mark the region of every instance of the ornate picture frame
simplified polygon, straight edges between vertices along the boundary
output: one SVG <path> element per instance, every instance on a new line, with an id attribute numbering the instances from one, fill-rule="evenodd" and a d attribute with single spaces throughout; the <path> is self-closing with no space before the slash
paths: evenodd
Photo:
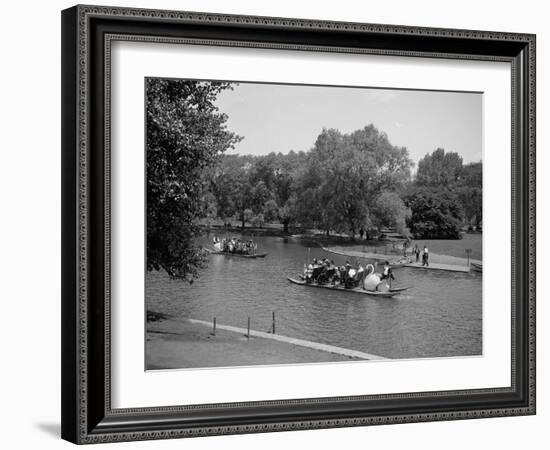
<path id="1" fill-rule="evenodd" d="M 239 16 L 78 5 L 62 12 L 62 437 L 76 444 L 90 443 L 371 425 L 535 414 L 535 35 L 525 34 L 263 17 Z M 130 41 L 289 50 L 505 62 L 511 64 L 512 236 L 511 386 L 480 389 L 295 399 L 123 409 L 113 409 L 111 402 L 111 358 L 110 185 L 111 181 L 110 154 L 111 44 L 116 41 Z"/>

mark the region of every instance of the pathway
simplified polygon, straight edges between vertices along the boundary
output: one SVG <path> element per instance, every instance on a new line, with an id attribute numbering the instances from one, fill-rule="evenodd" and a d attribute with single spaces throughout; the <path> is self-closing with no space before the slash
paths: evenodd
<path id="1" fill-rule="evenodd" d="M 384 360 L 388 358 L 376 355 L 330 345 L 303 340 L 254 330 L 250 330 L 250 336 L 264 338 L 295 345 L 342 355 L 355 358 L 367 360 Z M 247 335 L 247 329 L 226 325 L 216 324 L 216 329 L 220 329 L 237 333 L 243 335 Z M 201 324 L 210 327 L 214 325 L 210 322 L 194 319 L 189 319 L 190 322 L 196 324 Z"/>

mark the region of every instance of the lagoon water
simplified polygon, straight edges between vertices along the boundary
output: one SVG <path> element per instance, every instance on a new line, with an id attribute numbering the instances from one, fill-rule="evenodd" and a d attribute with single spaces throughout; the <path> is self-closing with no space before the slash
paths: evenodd
<path id="1" fill-rule="evenodd" d="M 291 284 L 286 278 L 301 273 L 308 257 L 308 246 L 296 240 L 279 237 L 255 237 L 259 251 L 268 253 L 267 258 L 253 259 L 237 258 L 220 255 L 209 255 L 207 267 L 193 284 L 171 279 L 163 272 L 151 272 L 146 274 L 146 300 L 148 309 L 178 317 L 211 321 L 215 316 L 218 323 L 246 328 L 247 317 L 251 316 L 251 328 L 260 331 L 270 331 L 272 312 L 276 312 L 276 334 L 328 344 L 391 358 L 418 358 L 480 355 L 482 351 L 482 277 L 476 274 L 443 272 L 404 268 L 394 270 L 394 286 L 415 286 L 404 294 L 391 298 L 375 298 L 349 293 L 303 287 Z M 309 252 L 310 258 L 330 258 L 340 265 L 346 258 L 312 247 Z"/>

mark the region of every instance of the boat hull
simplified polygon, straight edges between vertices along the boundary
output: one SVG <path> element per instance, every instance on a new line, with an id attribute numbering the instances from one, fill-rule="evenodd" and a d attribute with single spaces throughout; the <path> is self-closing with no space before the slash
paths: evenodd
<path id="1" fill-rule="evenodd" d="M 263 258 L 267 256 L 267 253 L 247 254 L 243 254 L 227 252 L 219 251 L 206 248 L 206 251 L 211 254 L 218 255 L 222 255 L 232 257 L 236 257 L 253 259 L 258 258 Z"/>
<path id="2" fill-rule="evenodd" d="M 410 287 L 395 288 L 385 292 L 372 291 L 368 291 L 359 288 L 347 289 L 346 288 L 337 286 L 321 285 L 314 283 L 306 283 L 305 281 L 289 277 L 286 278 L 292 283 L 303 286 L 310 287 L 333 290 L 334 291 L 344 292 L 370 296 L 375 297 L 381 297 L 390 298 L 395 296 L 408 289 Z"/>

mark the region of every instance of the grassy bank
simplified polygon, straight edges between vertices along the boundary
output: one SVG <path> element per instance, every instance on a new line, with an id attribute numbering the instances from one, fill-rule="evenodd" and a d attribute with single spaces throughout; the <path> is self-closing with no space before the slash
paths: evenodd
<path id="1" fill-rule="evenodd" d="M 413 241 L 412 245 L 417 244 L 421 249 L 424 244 L 428 247 L 429 251 L 434 253 L 462 258 L 466 258 L 466 250 L 471 249 L 472 251 L 470 257 L 477 260 L 482 260 L 482 233 L 468 233 L 463 235 L 463 239 L 457 240 L 421 240 Z"/>
<path id="2" fill-rule="evenodd" d="M 148 370 L 168 369 L 241 366 L 325 362 L 348 361 L 355 359 L 349 357 L 327 352 L 261 338 L 248 338 L 237 333 L 217 329 L 216 336 L 212 335 L 212 330 L 202 325 L 192 323 L 186 319 L 166 318 L 153 321 L 148 321 L 146 337 L 146 366 Z"/>

